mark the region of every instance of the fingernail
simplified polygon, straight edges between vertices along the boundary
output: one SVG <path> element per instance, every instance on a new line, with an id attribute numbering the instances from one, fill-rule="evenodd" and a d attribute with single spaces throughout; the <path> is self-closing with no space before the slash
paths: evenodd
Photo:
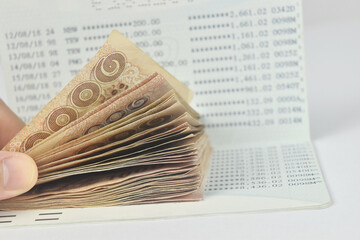
<path id="1" fill-rule="evenodd" d="M 26 156 L 15 155 L 15 156 L 3 159 L 2 162 L 2 188 L 6 191 L 15 191 L 24 192 L 30 189 L 34 185 L 36 181 L 37 173 L 36 165 L 30 157 Z"/>

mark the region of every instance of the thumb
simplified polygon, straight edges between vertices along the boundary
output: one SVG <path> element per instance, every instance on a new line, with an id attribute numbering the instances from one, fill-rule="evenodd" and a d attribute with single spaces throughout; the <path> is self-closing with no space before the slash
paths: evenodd
<path id="1" fill-rule="evenodd" d="M 10 198 L 21 194 L 26 192 L 32 188 L 35 184 L 37 180 L 38 174 L 37 167 L 33 159 L 27 155 L 23 153 L 13 152 L 0 151 L 0 200 Z"/>

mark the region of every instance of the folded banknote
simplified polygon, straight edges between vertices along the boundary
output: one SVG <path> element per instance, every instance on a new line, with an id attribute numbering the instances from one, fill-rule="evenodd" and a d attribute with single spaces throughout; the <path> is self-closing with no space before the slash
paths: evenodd
<path id="1" fill-rule="evenodd" d="M 0 202 L 0 209 L 8 210 L 108 206 L 202 200 L 212 149 L 202 123 L 199 122 L 199 115 L 189 104 L 193 95 L 191 91 L 126 38 L 117 31 L 113 31 L 103 46 L 83 69 L 37 114 L 35 118 L 8 143 L 3 150 L 23 152 L 32 157 L 38 166 L 39 176 L 36 186 L 25 194 Z"/>

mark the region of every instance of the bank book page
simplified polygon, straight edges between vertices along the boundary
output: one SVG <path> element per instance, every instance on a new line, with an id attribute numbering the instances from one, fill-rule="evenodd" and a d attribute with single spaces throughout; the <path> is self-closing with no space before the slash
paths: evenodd
<path id="1" fill-rule="evenodd" d="M 194 91 L 195 95 L 192 105 L 201 114 L 214 149 L 213 157 L 203 200 L 198 202 L 172 203 L 95 208 L 16 211 L 0 211 L 0 226 L 54 224 L 76 222 L 177 217 L 181 216 L 326 207 L 331 201 L 310 139 L 304 64 L 302 9 L 301 0 L 174 0 L 170 1 L 160 0 L 137 1 L 125 0 L 69 1 L 60 0 L 54 1 L 30 0 L 20 3 L 14 1 L 1 4 L 0 43 L 1 91 L 9 106 L 27 123 L 65 86 L 99 49 L 114 28 L 121 32 L 177 78 Z"/>

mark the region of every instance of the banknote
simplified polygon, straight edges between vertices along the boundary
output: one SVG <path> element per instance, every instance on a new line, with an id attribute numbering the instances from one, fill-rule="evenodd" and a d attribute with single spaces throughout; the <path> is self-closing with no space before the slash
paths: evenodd
<path id="1" fill-rule="evenodd" d="M 116 96 L 127 93 L 134 86 L 149 77 L 152 73 L 156 72 L 165 77 L 167 81 L 185 101 L 189 102 L 194 94 L 188 88 L 169 73 L 134 44 L 118 32 L 114 30 L 100 50 L 96 54 L 62 90 L 57 96 L 50 101 L 20 133 L 5 146 L 3 150 L 26 152 L 41 141 L 82 116 L 101 104 Z"/>

